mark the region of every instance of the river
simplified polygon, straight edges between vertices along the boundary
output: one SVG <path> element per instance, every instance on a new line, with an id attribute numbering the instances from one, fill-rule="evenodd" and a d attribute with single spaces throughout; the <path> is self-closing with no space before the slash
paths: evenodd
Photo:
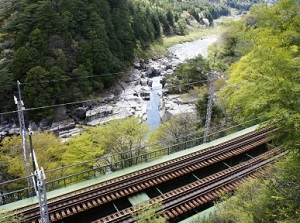
<path id="1" fill-rule="evenodd" d="M 179 61 L 183 62 L 188 59 L 194 58 L 200 54 L 205 58 L 208 56 L 208 46 L 215 42 L 217 38 L 216 35 L 209 36 L 193 41 L 175 45 L 167 49 L 171 53 L 177 57 Z M 147 105 L 147 122 L 150 126 L 151 130 L 155 130 L 160 125 L 161 121 L 160 110 L 159 111 L 160 102 L 160 98 L 162 95 L 162 86 L 160 82 L 162 76 L 152 78 L 153 82 L 150 94 L 150 99 Z"/>
<path id="2" fill-rule="evenodd" d="M 166 97 L 162 98 L 162 88 L 160 81 L 164 75 L 168 75 L 181 63 L 188 59 L 195 57 L 199 54 L 207 58 L 207 49 L 209 45 L 216 41 L 217 36 L 209 36 L 190 42 L 174 45 L 168 49 L 170 56 L 156 60 L 152 60 L 146 65 L 150 70 L 161 69 L 161 74 L 152 78 L 146 77 L 144 69 L 142 67 L 134 69 L 132 76 L 132 81 L 129 83 L 123 82 L 121 89 L 122 93 L 119 95 L 110 93 L 107 97 L 103 99 L 103 103 L 93 105 L 91 109 L 86 111 L 86 118 L 82 123 L 92 126 L 102 124 L 111 120 L 125 118 L 133 115 L 140 118 L 144 121 L 149 124 L 152 130 L 154 130 L 161 124 L 160 108 L 162 99 L 166 99 Z M 60 129 L 59 136 L 65 138 L 79 134 L 80 130 L 77 128 L 73 129 L 76 122 L 71 119 L 60 122 L 53 122 L 51 127 L 33 123 L 31 126 L 33 130 L 42 129 L 50 129 L 53 131 Z M 165 111 L 173 112 L 176 111 L 178 113 L 192 110 L 192 108 L 183 107 L 186 105 L 181 105 L 174 103 L 168 98 L 168 102 L 172 103 L 167 105 Z M 12 134 L 16 134 L 19 132 L 19 128 L 11 124 L 7 124 L 0 126 L 0 137 L 3 138 L 7 133 Z M 147 94 L 150 93 L 150 101 L 145 101 L 141 95 L 141 91 Z M 151 88 L 145 84 L 149 79 L 153 81 Z M 61 132 L 62 129 L 70 129 L 65 132 Z M 171 70 L 166 67 L 173 67 Z"/>

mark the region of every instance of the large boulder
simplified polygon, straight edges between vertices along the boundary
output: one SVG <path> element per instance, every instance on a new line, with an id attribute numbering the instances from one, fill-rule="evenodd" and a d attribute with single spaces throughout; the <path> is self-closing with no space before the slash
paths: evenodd
<path id="1" fill-rule="evenodd" d="M 146 89 L 141 89 L 140 93 L 140 97 L 144 99 L 145 100 L 150 100 L 150 90 Z"/>
<path id="2" fill-rule="evenodd" d="M 147 81 L 148 83 L 148 79 L 141 79 L 140 81 L 140 85 L 143 86 L 147 86 L 148 85 Z"/>
<path id="3" fill-rule="evenodd" d="M 81 119 L 85 119 L 86 115 L 86 108 L 82 107 L 78 107 L 77 109 L 76 107 L 75 114 L 76 118 Z"/>

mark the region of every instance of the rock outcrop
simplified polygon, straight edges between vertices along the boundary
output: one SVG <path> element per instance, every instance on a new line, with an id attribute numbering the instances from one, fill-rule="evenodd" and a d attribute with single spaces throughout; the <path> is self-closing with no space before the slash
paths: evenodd
<path id="1" fill-rule="evenodd" d="M 66 120 L 50 124 L 50 128 L 48 123 L 44 123 L 34 124 L 36 130 L 45 130 L 45 128 L 56 133 L 59 137 L 66 138 L 70 136 L 79 134 L 80 130 L 76 128 L 76 123 L 84 124 L 92 126 L 102 124 L 115 119 L 120 119 L 132 116 L 140 117 L 142 121 L 147 120 L 147 107 L 157 106 L 162 120 L 167 120 L 173 115 L 185 113 L 195 112 L 195 101 L 191 100 L 182 100 L 179 95 L 170 95 L 166 92 L 162 92 L 161 87 L 157 89 L 152 79 L 154 77 L 160 77 L 160 83 L 164 87 L 164 82 L 163 77 L 171 75 L 174 71 L 184 60 L 195 57 L 200 53 L 205 57 L 207 56 L 207 46 L 216 40 L 216 36 L 202 39 L 192 42 L 177 45 L 169 48 L 169 56 L 161 58 L 155 58 L 148 61 L 142 60 L 136 61 L 133 65 L 132 71 L 127 80 L 120 81 L 118 85 L 102 98 L 96 101 L 88 102 L 77 108 L 68 116 L 73 118 L 73 120 L 68 117 L 65 110 L 61 112 L 65 114 Z M 14 125 L 5 125 L 0 125 L 0 137 L 4 137 L 8 135 L 19 134 L 19 128 Z M 160 96 L 159 104 L 147 106 L 152 92 L 156 93 Z"/>

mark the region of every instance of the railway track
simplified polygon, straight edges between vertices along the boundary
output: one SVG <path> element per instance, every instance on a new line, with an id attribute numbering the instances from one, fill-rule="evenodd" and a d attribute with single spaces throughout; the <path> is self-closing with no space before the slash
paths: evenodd
<path id="1" fill-rule="evenodd" d="M 284 155 L 284 153 L 279 153 L 279 149 L 276 148 L 248 161 L 235 166 L 202 179 L 157 197 L 145 203 L 152 205 L 158 202 L 164 204 L 156 211 L 167 220 L 170 221 L 178 216 L 204 204 L 214 201 L 222 195 L 230 192 L 236 189 L 236 187 L 249 178 L 252 178 L 263 172 L 268 164 L 280 157 Z M 118 223 L 118 222 L 127 223 L 134 222 L 133 214 L 141 210 L 141 205 L 136 205 L 138 206 L 131 207 L 121 211 L 92 222 L 93 223 L 107 223 L 111 222 Z"/>
<path id="2" fill-rule="evenodd" d="M 55 222 L 87 210 L 130 195 L 138 192 L 184 175 L 237 155 L 241 154 L 267 142 L 270 140 L 269 135 L 274 129 L 270 128 L 266 128 L 259 131 L 256 131 L 218 145 L 190 154 L 141 170 L 95 185 L 91 187 L 73 192 L 48 201 L 48 208 L 51 221 Z M 37 204 L 20 210 L 19 211 L 23 215 L 27 222 L 39 222 L 39 208 Z"/>

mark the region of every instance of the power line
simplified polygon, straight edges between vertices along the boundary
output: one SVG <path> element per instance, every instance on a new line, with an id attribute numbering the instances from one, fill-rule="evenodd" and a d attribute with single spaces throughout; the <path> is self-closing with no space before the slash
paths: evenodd
<path id="1" fill-rule="evenodd" d="M 7 111 L 9 112 L 4 112 L 0 113 L 0 115 L 7 115 L 15 113 L 18 113 L 18 111 Z"/>
<path id="2" fill-rule="evenodd" d="M 240 126 L 250 123 L 259 119 L 267 115 L 261 115 L 259 117 L 247 120 L 241 123 L 231 126 L 228 127 L 224 129 L 221 128 L 224 127 L 225 127 L 235 122 L 233 121 L 232 121 L 223 125 L 219 126 L 212 127 L 211 130 L 217 130 L 217 129 L 219 130 L 208 135 L 209 136 L 207 137 L 212 136 L 223 131 L 226 131 L 234 128 Z M 98 161 L 99 159 L 100 158 L 97 158 L 89 160 L 79 163 L 77 163 L 66 166 L 61 167 L 50 170 L 47 170 L 46 173 L 54 172 L 62 169 L 81 165 L 91 162 Z M 199 134 L 199 132 L 193 132 L 195 133 L 190 133 L 179 137 L 175 137 L 173 140 L 174 142 L 174 140 L 179 139 L 197 134 Z M 162 142 L 165 143 L 171 142 L 172 140 L 167 140 L 160 142 L 146 145 L 149 147 L 157 145 L 160 145 Z M 201 137 L 196 138 L 194 139 L 199 139 L 203 138 L 202 135 Z M 6 182 L 13 182 L 14 180 L 10 180 Z M 15 180 L 21 179 L 23 179 L 24 178 L 19 178 Z M 185 142 L 181 142 L 179 143 L 183 143 Z M 151 132 L 153 131 L 148 131 Z M 172 144 L 175 145 L 177 144 Z"/>
<path id="3" fill-rule="evenodd" d="M 253 121 L 258 119 L 259 118 L 255 118 L 239 124 L 232 126 L 227 127 L 229 128 L 221 129 L 221 128 L 229 125 L 232 123 L 228 123 L 224 125 L 218 127 L 210 128 L 213 129 L 219 129 L 219 131 L 213 132 L 206 137 L 212 136 L 218 133 L 229 130 L 231 129 L 242 125 Z M 151 144 L 145 145 L 147 147 L 152 147 L 157 145 L 166 144 L 174 141 L 175 140 L 199 134 L 199 132 L 193 132 L 195 133 L 191 133 L 178 137 L 176 137 L 170 140 L 166 140 Z M 90 162 L 94 162 L 99 160 L 102 158 L 94 158 L 96 159 L 88 160 L 83 162 L 70 165 L 46 171 L 47 173 L 56 171 L 66 168 L 82 165 Z M 200 139 L 204 137 L 202 135 L 201 137 L 189 139 L 188 141 L 183 142 L 179 142 L 168 146 L 172 146 L 190 141 L 191 140 Z M 132 150 L 130 151 L 133 151 L 138 149 L 140 148 L 136 148 Z M 117 154 L 110 154 L 112 156 Z"/>
<path id="4" fill-rule="evenodd" d="M 69 105 L 79 104 L 84 103 L 96 101 L 103 98 L 99 97 L 98 97 L 96 98 L 89 99 L 78 101 L 69 102 L 65 103 L 57 104 L 41 106 L 39 107 L 27 108 L 23 111 L 30 111 L 42 109 L 59 107 Z M 208 81 L 206 80 L 204 81 L 197 81 L 184 84 L 172 85 L 166 85 L 165 88 L 153 88 L 152 91 L 158 91 L 168 88 L 166 89 L 170 88 L 188 86 L 203 83 L 207 83 Z M 4 112 L 0 113 L 0 115 L 6 115 L 16 113 L 19 111 L 7 111 L 9 112 Z M 123 97 L 124 96 L 128 96 L 132 95 L 132 93 L 128 93 L 126 94 L 122 94 Z M 121 95 L 117 95 L 120 96 L 122 96 Z"/>

